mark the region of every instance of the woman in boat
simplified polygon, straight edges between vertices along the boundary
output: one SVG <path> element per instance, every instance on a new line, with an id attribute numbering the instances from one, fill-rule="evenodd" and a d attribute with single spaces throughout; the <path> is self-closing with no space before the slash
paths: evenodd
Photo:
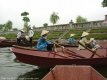
<path id="1" fill-rule="evenodd" d="M 75 34 L 70 34 L 70 38 L 68 40 L 68 44 L 72 45 L 76 45 L 76 41 L 74 37 Z"/>
<path id="2" fill-rule="evenodd" d="M 37 44 L 37 50 L 46 50 L 51 51 L 53 46 L 53 44 L 51 42 L 47 41 L 47 36 L 49 32 L 50 31 L 44 30 L 42 30 L 41 37 L 42 38 L 38 39 Z"/>
<path id="3" fill-rule="evenodd" d="M 32 43 L 32 41 L 34 33 L 32 29 L 30 27 L 29 29 L 28 35 L 29 37 L 29 43 L 33 44 Z"/>
<path id="4" fill-rule="evenodd" d="M 79 42 L 83 45 L 78 44 L 80 45 L 79 46 L 77 50 L 86 49 L 81 45 L 87 46 L 88 43 L 89 45 L 90 41 L 87 40 L 87 36 L 90 34 L 87 32 L 83 32 L 81 36 L 81 38 Z"/>
<path id="5" fill-rule="evenodd" d="M 90 47 L 93 51 L 99 49 L 97 48 L 101 48 L 101 47 L 94 38 L 90 38 Z"/>
<path id="6" fill-rule="evenodd" d="M 24 43 L 25 41 L 25 35 L 24 30 L 20 30 L 17 35 L 17 43 L 22 43 L 20 42 Z"/>
<path id="7" fill-rule="evenodd" d="M 21 41 L 20 37 L 21 39 L 21 29 L 17 34 L 17 43 L 20 43 Z"/>

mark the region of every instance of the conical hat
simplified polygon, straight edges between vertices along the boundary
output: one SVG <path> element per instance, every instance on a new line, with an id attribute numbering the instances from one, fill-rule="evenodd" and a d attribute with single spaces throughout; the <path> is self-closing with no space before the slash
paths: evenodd
<path id="1" fill-rule="evenodd" d="M 20 29 L 20 31 L 24 32 L 23 28 L 21 31 Z"/>
<path id="2" fill-rule="evenodd" d="M 70 37 L 72 37 L 76 34 L 71 34 Z"/>
<path id="3" fill-rule="evenodd" d="M 90 38 L 90 41 L 93 41 L 94 39 L 95 38 Z"/>
<path id="4" fill-rule="evenodd" d="M 42 30 L 41 36 L 43 36 L 43 35 L 48 33 L 50 31 L 44 30 Z"/>
<path id="5" fill-rule="evenodd" d="M 83 32 L 81 36 L 82 37 L 89 35 L 89 33 L 87 32 Z"/>

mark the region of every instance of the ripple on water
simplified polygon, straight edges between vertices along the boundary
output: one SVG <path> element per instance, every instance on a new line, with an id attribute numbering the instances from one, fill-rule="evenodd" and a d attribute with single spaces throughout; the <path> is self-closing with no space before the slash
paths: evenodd
<path id="1" fill-rule="evenodd" d="M 31 65 L 30 65 L 19 62 L 18 62 L 14 59 L 16 58 L 14 54 L 9 50 L 11 48 L 8 47 L 6 48 L 0 48 L 0 80 L 2 79 L 5 80 L 9 78 L 11 80 L 12 79 L 13 80 L 17 79 L 17 77 L 30 71 L 34 69 L 36 67 Z"/>

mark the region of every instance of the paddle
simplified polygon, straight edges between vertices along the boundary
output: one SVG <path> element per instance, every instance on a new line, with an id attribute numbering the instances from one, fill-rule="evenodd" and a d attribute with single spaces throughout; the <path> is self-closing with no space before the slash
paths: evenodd
<path id="1" fill-rule="evenodd" d="M 69 49 L 65 48 L 65 47 L 60 45 L 60 44 L 53 42 L 51 42 L 58 46 L 62 48 L 63 49 L 65 49 L 67 53 L 72 54 L 70 55 L 82 58 L 87 58 L 83 56 L 79 54 L 78 54 L 75 52 Z"/>
<path id="2" fill-rule="evenodd" d="M 85 46 L 81 43 L 78 41 L 79 44 L 88 50 L 93 53 L 91 57 L 90 58 L 94 57 L 94 55 L 96 55 L 100 57 L 103 57 L 101 56 L 100 55 L 95 52 L 97 51 L 92 51 L 91 49 L 86 46 Z"/>

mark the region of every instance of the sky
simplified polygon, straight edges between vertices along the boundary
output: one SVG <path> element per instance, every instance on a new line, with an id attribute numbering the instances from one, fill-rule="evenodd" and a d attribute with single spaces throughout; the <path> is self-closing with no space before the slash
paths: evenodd
<path id="1" fill-rule="evenodd" d="M 67 24 L 71 21 L 69 20 L 73 20 L 74 23 L 76 21 L 76 17 L 80 15 L 81 16 L 85 18 L 87 18 L 88 22 L 89 21 L 104 20 L 105 18 L 106 13 L 107 15 L 107 7 L 103 8 L 101 4 L 103 0 L 0 0 L 0 24 L 4 24 L 9 20 L 11 20 L 13 23 L 13 28 L 15 28 L 22 29 L 23 27 L 23 23 L 21 13 L 27 11 L 25 12 L 29 12 L 29 15 L 28 16 L 30 19 L 29 25 L 33 26 L 34 25 L 36 26 L 34 27 L 39 27 L 43 26 L 44 23 L 48 23 L 48 25 L 52 25 L 52 23 L 50 23 L 50 15 L 54 12 L 58 13 L 58 15 L 60 18 L 57 24 Z"/>

